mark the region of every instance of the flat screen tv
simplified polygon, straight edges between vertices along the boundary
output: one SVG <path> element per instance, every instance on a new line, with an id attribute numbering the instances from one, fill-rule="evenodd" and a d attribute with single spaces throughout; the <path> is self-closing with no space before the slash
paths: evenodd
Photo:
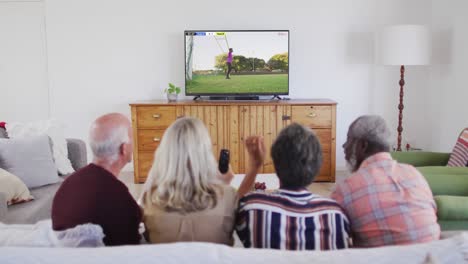
<path id="1" fill-rule="evenodd" d="M 193 96 L 231 96 L 264 95 L 289 95 L 289 30 L 222 30 L 185 30 L 185 87 L 186 95 Z"/>

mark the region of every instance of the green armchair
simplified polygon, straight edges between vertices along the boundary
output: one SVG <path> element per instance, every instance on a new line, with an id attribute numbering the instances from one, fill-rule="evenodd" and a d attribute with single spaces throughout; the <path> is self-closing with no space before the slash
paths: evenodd
<path id="1" fill-rule="evenodd" d="M 468 167 L 446 167 L 450 154 L 448 153 L 424 152 L 392 152 L 392 157 L 399 162 L 414 165 L 426 179 L 432 191 L 438 207 L 438 221 L 443 231 L 448 230 L 468 230 Z"/>

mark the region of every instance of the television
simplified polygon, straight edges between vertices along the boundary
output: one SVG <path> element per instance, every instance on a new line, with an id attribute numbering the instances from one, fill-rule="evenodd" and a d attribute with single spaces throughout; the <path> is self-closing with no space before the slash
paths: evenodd
<path id="1" fill-rule="evenodd" d="M 238 97 L 248 96 L 271 95 L 276 96 L 289 94 L 289 30 L 186 30 L 184 34 L 185 38 L 185 93 L 189 96 L 234 96 Z"/>

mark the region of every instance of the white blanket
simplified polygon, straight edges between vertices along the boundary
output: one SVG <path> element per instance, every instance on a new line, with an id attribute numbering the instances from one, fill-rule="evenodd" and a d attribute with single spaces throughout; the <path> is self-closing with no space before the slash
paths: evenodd
<path id="1" fill-rule="evenodd" d="M 99 225 L 89 224 L 79 225 L 73 228 L 62 231 L 53 231 L 51 220 L 44 220 L 32 225 L 6 225 L 0 222 L 0 246 L 5 247 L 97 247 L 104 246 L 103 240 L 104 236 L 103 230 Z M 0 263 L 4 263 L 1 260 Z"/>
<path id="2" fill-rule="evenodd" d="M 352 249 L 335 251 L 319 252 L 304 251 L 300 252 L 273 250 L 269 250 L 234 248 L 228 246 L 205 243 L 183 243 L 97 248 L 80 248 L 76 249 L 66 248 L 0 248 L 0 263 L 4 264 L 17 263 L 49 263 L 53 264 L 74 263 L 129 263 L 133 264 L 146 263 L 231 263 L 235 264 L 254 263 L 268 264 L 273 263 L 297 263 L 312 264 L 321 263 L 325 264 L 342 263 L 381 263 L 385 264 L 416 263 L 446 263 L 455 264 L 468 262 L 468 234 L 463 234 L 455 237 L 430 243 L 407 246 L 398 246 L 369 249 Z"/>

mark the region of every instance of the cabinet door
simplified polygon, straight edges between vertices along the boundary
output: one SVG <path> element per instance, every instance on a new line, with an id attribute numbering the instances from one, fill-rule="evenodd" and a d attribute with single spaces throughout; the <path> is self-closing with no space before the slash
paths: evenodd
<path id="1" fill-rule="evenodd" d="M 240 171 L 245 172 L 248 167 L 248 154 L 243 141 L 248 137 L 254 135 L 260 135 L 264 137 L 266 152 L 266 156 L 265 161 L 260 173 L 274 173 L 274 168 L 270 153 L 272 144 L 276 138 L 281 129 L 290 124 L 291 108 L 290 106 L 268 106 L 240 106 L 239 119 L 239 130 L 241 142 L 240 147 Z"/>
<path id="2" fill-rule="evenodd" d="M 317 129 L 312 129 L 317 136 L 320 142 L 322 149 L 322 160 L 323 160 L 321 168 L 319 173 L 316 177 L 315 181 L 327 181 L 330 179 L 331 175 L 331 164 L 332 142 L 332 129 L 328 129 L 315 128 Z"/>
<path id="3" fill-rule="evenodd" d="M 231 158 L 230 162 L 233 169 L 236 173 L 240 171 L 239 166 L 239 157 L 238 112 L 238 106 L 180 106 L 177 110 L 177 117 L 188 116 L 197 118 L 203 121 L 208 130 L 212 144 L 212 148 L 215 159 L 218 160 L 220 151 L 222 149 L 229 149 Z"/>

